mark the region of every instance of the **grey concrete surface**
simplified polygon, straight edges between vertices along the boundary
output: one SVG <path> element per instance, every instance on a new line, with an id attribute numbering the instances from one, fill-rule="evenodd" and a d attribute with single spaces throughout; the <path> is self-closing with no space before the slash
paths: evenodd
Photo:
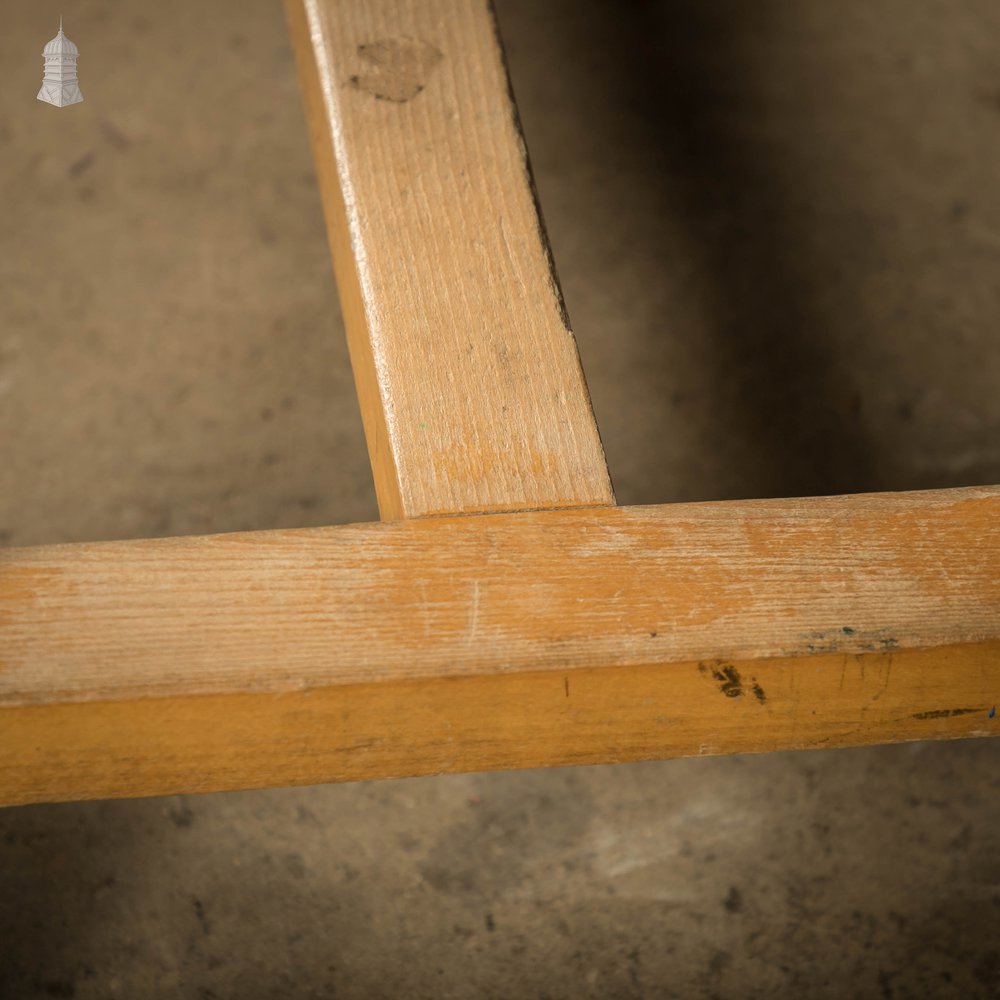
<path id="1" fill-rule="evenodd" d="M 560 997 L 1000 997 L 1000 742 L 989 740 L 512 773 L 0 810 L 0 998 Z M 543 208 L 621 503 L 949 486 L 1000 481 L 1000 11 L 986 0 L 736 2 L 683 0 L 618 4 L 498 0 L 498 10 Z M 267 1 L 1 3 L 0 69 L 0 545 L 340 523 L 377 515 L 281 6 Z M 37 102 L 42 50 L 61 13 L 77 46 L 84 104 L 61 110 Z"/>

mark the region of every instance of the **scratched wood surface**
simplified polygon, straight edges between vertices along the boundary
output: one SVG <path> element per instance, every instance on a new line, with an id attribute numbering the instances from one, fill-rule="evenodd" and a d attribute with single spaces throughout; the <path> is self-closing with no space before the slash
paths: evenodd
<path id="1" fill-rule="evenodd" d="M 613 494 L 577 351 L 549 255 L 491 10 L 486 0 L 430 0 L 414 5 L 385 0 L 286 0 L 287 8 L 381 516 L 385 518 L 614 503 Z"/>
<path id="2" fill-rule="evenodd" d="M 903 494 L 573 510 L 398 521 L 342 527 L 16 549 L 0 552 L 0 802 L 151 794 L 470 770 L 992 734 L 1000 727 L 1000 486 Z"/>

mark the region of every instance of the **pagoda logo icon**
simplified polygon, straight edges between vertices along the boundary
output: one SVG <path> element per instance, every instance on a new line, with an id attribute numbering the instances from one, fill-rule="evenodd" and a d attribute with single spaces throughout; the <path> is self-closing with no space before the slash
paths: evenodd
<path id="1" fill-rule="evenodd" d="M 36 98 L 58 107 L 62 107 L 82 102 L 83 98 L 80 89 L 77 76 L 77 61 L 79 54 L 77 46 L 65 36 L 60 18 L 59 33 L 43 48 L 44 74 L 42 86 Z"/>

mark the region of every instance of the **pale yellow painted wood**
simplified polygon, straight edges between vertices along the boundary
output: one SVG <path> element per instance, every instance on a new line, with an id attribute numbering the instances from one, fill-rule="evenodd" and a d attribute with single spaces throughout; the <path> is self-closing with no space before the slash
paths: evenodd
<path id="1" fill-rule="evenodd" d="M 993 708 L 1000 699 L 1000 486 L 900 494 L 552 511 L 417 520 L 317 529 L 15 549 L 0 552 L 0 802 L 149 794 L 468 770 L 992 734 L 1000 730 Z"/>
<path id="2" fill-rule="evenodd" d="M 381 515 L 385 518 L 614 503 L 613 494 L 573 335 L 568 325 L 532 190 L 530 175 L 490 7 L 485 0 L 429 0 L 405 5 L 394 0 L 286 0 L 287 7 Z"/>

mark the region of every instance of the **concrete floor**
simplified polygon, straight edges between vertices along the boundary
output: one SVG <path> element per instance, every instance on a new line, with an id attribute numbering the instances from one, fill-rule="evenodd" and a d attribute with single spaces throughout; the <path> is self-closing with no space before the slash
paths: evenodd
<path id="1" fill-rule="evenodd" d="M 139 801 L 49 805 L 0 811 L 0 997 L 241 997 L 1000 997 L 1000 741 L 977 741 L 464 776 Z M 1000 7 L 988 0 L 740 2 L 685 0 L 630 5 L 498 0 L 498 10 L 549 232 L 621 503 L 1000 483 Z M 340 523 L 377 517 L 293 66 L 280 6 L 271 1 L 3 3 L 0 39 L 0 545 Z M 82 105 L 60 111 L 37 102 L 42 48 L 62 12 L 81 53 Z"/>

